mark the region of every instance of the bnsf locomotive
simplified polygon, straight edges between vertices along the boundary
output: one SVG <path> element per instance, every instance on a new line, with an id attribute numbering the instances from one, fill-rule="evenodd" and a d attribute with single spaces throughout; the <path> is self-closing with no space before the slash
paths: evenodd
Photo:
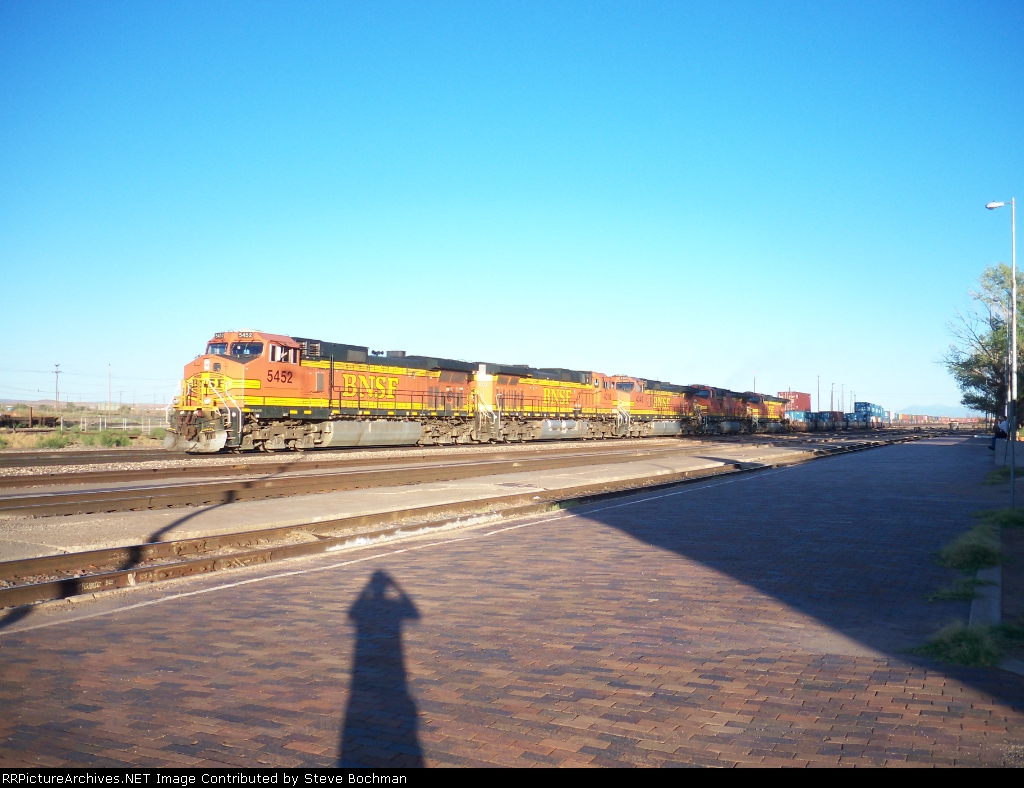
<path id="1" fill-rule="evenodd" d="M 431 445 L 768 431 L 783 430 L 785 400 L 749 392 L 739 393 L 703 385 L 676 385 L 659 381 L 587 371 L 457 361 L 393 351 L 378 355 L 363 347 L 253 331 L 215 333 L 205 352 L 185 367 L 180 393 L 173 401 L 174 415 L 165 447 L 196 452 L 217 452 L 225 449 L 270 451 L 352 446 Z"/>

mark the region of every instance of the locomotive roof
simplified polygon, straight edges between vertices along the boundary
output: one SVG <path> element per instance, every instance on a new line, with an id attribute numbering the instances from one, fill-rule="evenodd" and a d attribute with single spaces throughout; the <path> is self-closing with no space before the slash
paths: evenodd
<path id="1" fill-rule="evenodd" d="M 318 360 L 327 359 L 357 363 L 380 363 L 390 366 L 414 369 L 455 371 L 475 373 L 482 363 L 487 374 L 544 380 L 553 380 L 588 385 L 592 382 L 594 373 L 590 371 L 561 368 L 534 368 L 527 365 L 480 362 L 473 362 L 423 355 L 390 356 L 377 359 L 370 355 L 368 346 L 359 346 L 300 337 L 290 338 L 300 346 L 304 357 Z M 714 387 L 679 385 L 663 381 L 642 379 L 629 376 L 607 376 L 612 377 L 626 377 L 640 381 L 647 389 L 675 393 L 691 393 L 697 389 Z M 712 389 L 720 393 L 727 393 L 722 389 Z"/>
<path id="2" fill-rule="evenodd" d="M 233 331 L 216 332 L 210 342 L 226 341 L 226 335 L 230 334 L 235 335 L 236 340 L 254 339 L 258 338 L 267 341 L 276 343 L 289 348 L 297 346 L 297 341 L 293 338 L 285 335 L 281 335 L 260 331 L 237 330 Z"/>
<path id="3" fill-rule="evenodd" d="M 645 380 L 645 388 L 655 391 L 666 391 L 672 393 L 692 393 L 695 389 L 689 386 L 674 384 L 663 381 L 653 380 Z"/>

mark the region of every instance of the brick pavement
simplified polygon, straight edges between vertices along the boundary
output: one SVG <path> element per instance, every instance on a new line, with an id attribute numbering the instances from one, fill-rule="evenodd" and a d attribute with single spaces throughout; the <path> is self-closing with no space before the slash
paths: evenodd
<path id="1" fill-rule="evenodd" d="M 371 764 L 483 765 L 876 765 L 1021 764 L 1024 747 L 1024 677 L 1004 672 L 929 664 L 900 652 L 968 609 L 965 603 L 928 604 L 923 598 L 951 577 L 932 562 L 935 549 L 969 524 L 971 510 L 996 505 L 996 490 L 978 484 L 991 462 L 981 441 L 949 439 L 883 449 L 730 480 L 719 480 L 501 527 L 492 526 L 140 591 L 48 618 L 36 612 L 0 631 L 0 761 L 1 765 L 329 765 L 344 761 Z"/>

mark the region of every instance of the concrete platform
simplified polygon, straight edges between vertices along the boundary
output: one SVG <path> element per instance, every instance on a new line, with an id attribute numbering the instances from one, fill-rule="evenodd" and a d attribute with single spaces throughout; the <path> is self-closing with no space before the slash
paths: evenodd
<path id="1" fill-rule="evenodd" d="M 1015 451 L 1018 468 L 1024 467 L 1024 441 L 1018 440 L 1015 447 L 1011 446 L 1011 441 L 1004 439 L 997 439 L 995 443 L 995 449 L 992 453 L 994 462 L 997 467 L 1009 467 L 1010 463 L 1011 449 Z"/>
<path id="2" fill-rule="evenodd" d="M 498 475 L 446 482 L 345 491 L 199 507 L 41 518 L 0 518 L 0 561 L 61 553 L 270 528 L 358 515 L 537 491 L 551 490 L 718 467 L 730 462 L 771 463 L 808 458 L 808 450 L 740 445 L 708 447 L 706 452 L 681 451 L 677 454 L 627 463 L 598 464 L 555 470 Z"/>

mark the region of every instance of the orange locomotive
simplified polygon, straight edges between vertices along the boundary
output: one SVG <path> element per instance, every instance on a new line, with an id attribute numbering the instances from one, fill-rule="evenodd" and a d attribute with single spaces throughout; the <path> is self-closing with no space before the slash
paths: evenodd
<path id="1" fill-rule="evenodd" d="M 208 344 L 205 352 L 185 367 L 180 393 L 173 401 L 175 415 L 165 446 L 195 452 L 260 449 L 264 451 L 349 446 L 432 445 L 584 438 L 666 436 L 704 432 L 776 431 L 782 428 L 784 400 L 752 393 L 738 393 L 706 386 L 684 386 L 627 376 L 565 369 L 545 369 L 408 355 L 393 350 L 380 357 L 363 347 L 253 331 L 219 332 Z"/>

